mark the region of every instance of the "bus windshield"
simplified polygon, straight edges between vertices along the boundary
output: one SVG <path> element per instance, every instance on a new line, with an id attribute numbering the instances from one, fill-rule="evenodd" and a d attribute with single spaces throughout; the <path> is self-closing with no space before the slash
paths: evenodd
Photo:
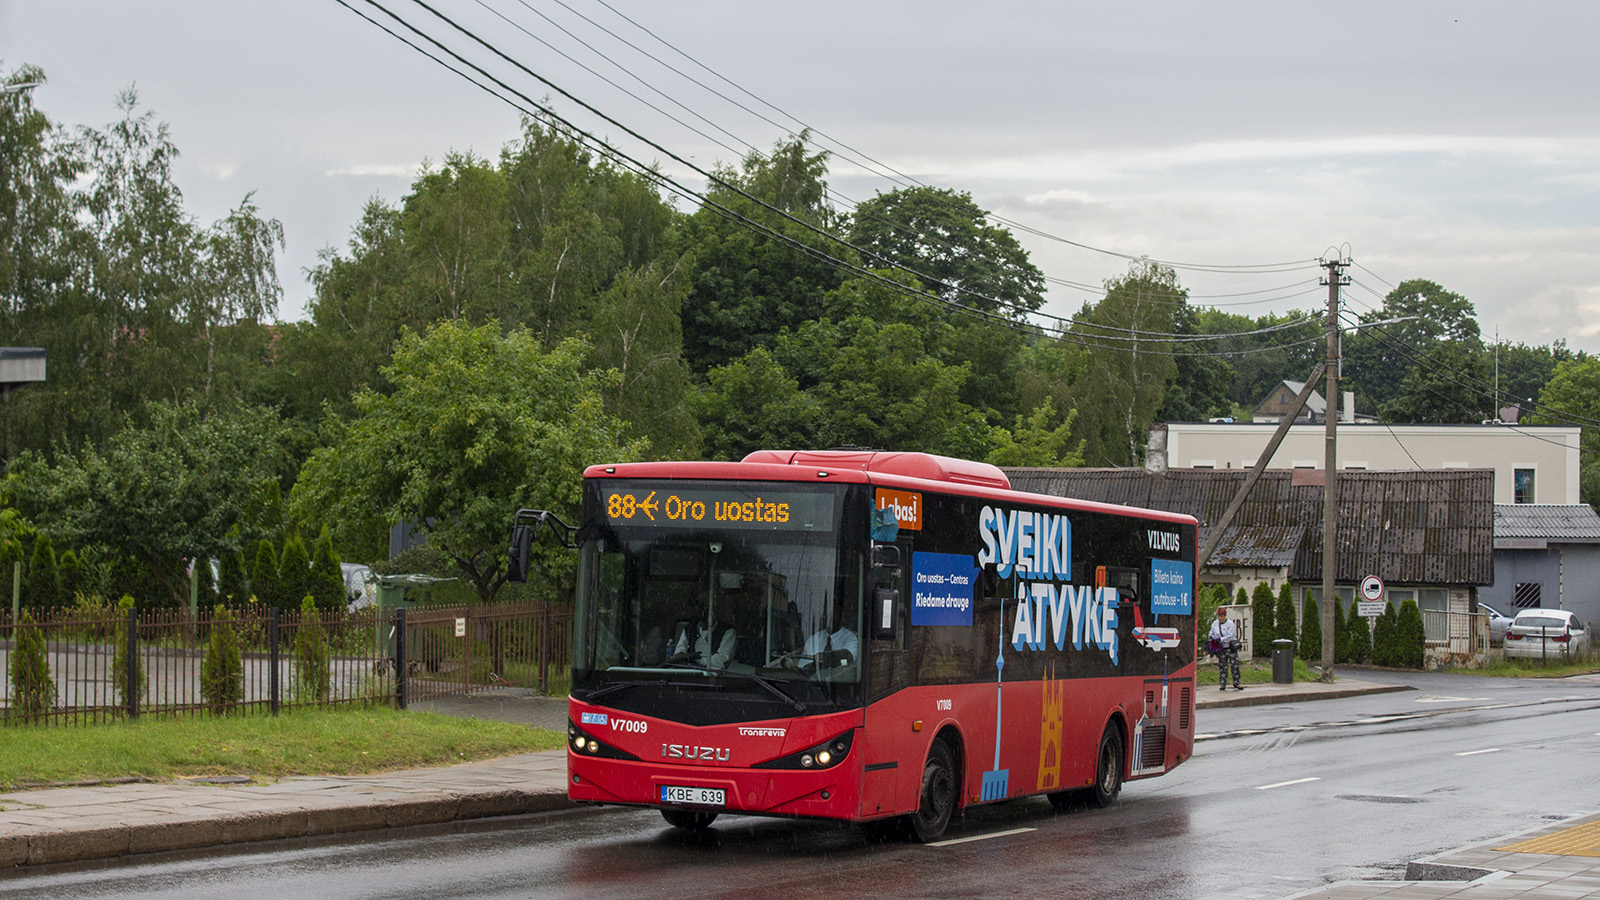
<path id="1" fill-rule="evenodd" d="M 738 696 L 746 700 L 725 708 L 732 717 L 771 717 L 860 704 L 863 550 L 841 540 L 846 493 L 830 486 L 717 482 L 640 482 L 616 480 L 587 485 L 579 562 L 573 693 L 577 698 L 682 721 L 673 704 L 701 707 L 696 721 L 708 721 L 709 700 Z"/>

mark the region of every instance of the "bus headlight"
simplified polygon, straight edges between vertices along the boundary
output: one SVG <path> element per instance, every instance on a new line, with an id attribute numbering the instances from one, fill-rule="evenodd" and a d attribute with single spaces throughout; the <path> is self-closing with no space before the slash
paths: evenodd
<path id="1" fill-rule="evenodd" d="M 838 765 L 846 758 L 853 743 L 854 729 L 794 754 L 756 764 L 752 768 L 783 769 L 805 769 L 828 768 Z"/>

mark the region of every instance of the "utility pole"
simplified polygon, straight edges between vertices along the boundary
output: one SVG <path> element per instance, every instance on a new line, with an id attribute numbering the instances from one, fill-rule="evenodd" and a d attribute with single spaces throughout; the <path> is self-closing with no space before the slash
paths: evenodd
<path id="1" fill-rule="evenodd" d="M 1322 623 L 1322 665 L 1321 682 L 1332 682 L 1334 675 L 1335 640 L 1335 619 L 1338 609 L 1336 589 L 1336 531 L 1338 512 L 1338 472 L 1336 463 L 1337 423 L 1339 406 L 1340 334 L 1338 315 L 1340 286 L 1349 282 L 1342 269 L 1350 261 L 1341 257 L 1321 262 L 1329 273 L 1323 281 L 1328 287 L 1325 417 L 1325 441 L 1322 582 L 1322 601 L 1320 611 Z"/>

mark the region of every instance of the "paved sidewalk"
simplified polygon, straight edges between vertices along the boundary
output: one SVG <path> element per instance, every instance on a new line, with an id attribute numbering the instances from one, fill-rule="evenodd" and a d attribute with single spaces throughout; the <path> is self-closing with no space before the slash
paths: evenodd
<path id="1" fill-rule="evenodd" d="M 1413 689 L 1403 685 L 1378 683 L 1339 676 L 1333 683 L 1310 682 L 1246 684 L 1243 690 L 1230 689 L 1222 690 L 1215 685 L 1196 685 L 1196 709 L 1206 709 L 1316 701 L 1408 690 Z"/>
<path id="2" fill-rule="evenodd" d="M 365 776 L 293 778 L 266 784 L 218 784 L 187 781 L 35 790 L 0 795 L 0 867 L 119 858 L 127 855 L 428 824 L 546 811 L 570 807 L 565 790 L 565 749 L 444 767 L 407 770 Z"/>
<path id="3" fill-rule="evenodd" d="M 1407 865 L 1406 881 L 1346 881 L 1299 893 L 1285 900 L 1438 900 L 1451 897 L 1466 900 L 1566 900 L 1600 897 L 1600 814 L 1591 814 L 1455 850 Z"/>

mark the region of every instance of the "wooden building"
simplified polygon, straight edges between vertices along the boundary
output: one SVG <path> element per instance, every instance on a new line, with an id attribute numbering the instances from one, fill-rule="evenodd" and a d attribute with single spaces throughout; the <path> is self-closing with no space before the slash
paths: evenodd
<path id="1" fill-rule="evenodd" d="M 1423 611 L 1430 659 L 1477 659 L 1487 641 L 1478 637 L 1477 591 L 1494 582 L 1494 472 L 1485 468 L 1432 471 L 1343 471 L 1339 478 L 1336 586 L 1343 605 L 1349 603 L 1364 576 L 1376 575 L 1384 580 L 1391 604 L 1414 599 Z M 1320 598 L 1322 578 L 1323 471 L 1319 469 L 1265 471 L 1201 570 L 1201 581 L 1252 591 L 1257 583 L 1294 585 L 1297 600 L 1307 589 Z M 1045 494 L 1186 513 L 1199 519 L 1202 546 L 1248 474 L 1241 470 L 1170 469 L 1159 474 L 1143 469 L 1008 468 L 1013 488 Z"/>

